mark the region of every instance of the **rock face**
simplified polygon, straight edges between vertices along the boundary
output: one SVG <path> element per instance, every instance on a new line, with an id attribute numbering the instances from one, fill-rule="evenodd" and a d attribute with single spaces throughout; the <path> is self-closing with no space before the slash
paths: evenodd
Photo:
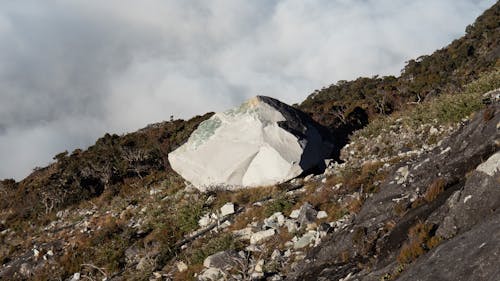
<path id="1" fill-rule="evenodd" d="M 252 187 L 275 184 L 289 180 L 314 167 L 322 164 L 324 159 L 330 155 L 333 149 L 333 140 L 326 130 L 304 113 L 275 99 L 262 96 L 257 96 L 244 103 L 240 107 L 221 113 L 217 113 L 207 120 L 201 123 L 185 144 L 169 154 L 168 158 L 173 169 L 199 189 L 203 191 L 211 189 L 235 189 L 243 187 Z"/>
<path id="2" fill-rule="evenodd" d="M 474 118 L 466 122 L 452 135 L 443 141 L 435 148 L 418 156 L 409 158 L 391 169 L 386 179 L 380 186 L 380 191 L 367 198 L 361 210 L 345 228 L 332 233 L 325 237 L 320 245 L 310 250 L 305 261 L 300 263 L 293 273 L 287 275 L 287 280 L 335 280 L 344 279 L 365 281 L 378 280 L 498 280 L 499 273 L 497 260 L 500 253 L 500 187 L 500 104 L 494 104 L 477 113 Z M 402 261 L 398 260 L 402 253 L 403 245 L 409 241 L 410 230 L 418 224 L 426 224 L 429 228 L 427 235 L 440 239 L 439 245 L 427 252 L 423 251 L 419 257 L 404 266 L 404 270 L 397 278 L 397 271 Z M 437 192 L 433 189 L 434 183 L 442 183 L 443 189 Z M 423 199 L 434 191 L 434 199 Z M 369 261 L 370 266 L 363 267 L 358 264 Z M 341 256 L 349 256 L 347 263 Z"/>

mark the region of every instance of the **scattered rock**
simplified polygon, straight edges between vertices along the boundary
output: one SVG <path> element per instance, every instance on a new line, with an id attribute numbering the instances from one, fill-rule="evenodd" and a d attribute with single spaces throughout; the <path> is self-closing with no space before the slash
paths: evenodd
<path id="1" fill-rule="evenodd" d="M 305 226 L 308 224 L 313 223 L 316 219 L 317 214 L 318 212 L 313 208 L 311 204 L 307 203 L 305 203 L 300 209 L 300 211 L 297 220 L 301 227 Z"/>
<path id="2" fill-rule="evenodd" d="M 316 218 L 319 219 L 327 218 L 328 216 L 328 214 L 324 211 L 319 211 L 317 214 Z"/>
<path id="3" fill-rule="evenodd" d="M 232 231 L 234 237 L 241 240 L 250 240 L 251 236 L 253 233 L 251 228 L 249 227 L 243 229 Z"/>
<path id="4" fill-rule="evenodd" d="M 497 152 L 488 158 L 488 160 L 481 164 L 476 168 L 476 170 L 484 173 L 490 176 L 494 176 L 495 174 L 496 173 L 500 171 L 500 152 Z"/>
<path id="5" fill-rule="evenodd" d="M 237 252 L 235 251 L 222 251 L 209 256 L 204 260 L 203 265 L 207 268 L 217 268 L 222 270 L 226 270 L 232 268 L 237 262 L 240 258 Z"/>
<path id="6" fill-rule="evenodd" d="M 277 249 L 275 249 L 271 255 L 271 260 L 277 260 L 281 258 L 281 252 Z"/>
<path id="7" fill-rule="evenodd" d="M 81 275 L 78 271 L 77 273 L 74 273 L 72 277 L 69 281 L 79 281 L 81 277 Z"/>
<path id="8" fill-rule="evenodd" d="M 151 188 L 149 192 L 150 195 L 153 196 L 157 194 L 161 193 L 161 189 Z"/>
<path id="9" fill-rule="evenodd" d="M 308 246 L 314 242 L 316 236 L 316 232 L 314 231 L 310 231 L 305 234 L 299 239 L 294 244 L 294 249 L 300 249 L 305 247 Z"/>
<path id="10" fill-rule="evenodd" d="M 224 217 L 228 215 L 234 214 L 235 212 L 235 208 L 233 203 L 229 202 L 230 203 L 227 203 L 220 208 L 221 216 Z"/>
<path id="11" fill-rule="evenodd" d="M 260 273 L 262 273 L 264 268 L 264 260 L 260 259 L 262 260 L 258 260 L 254 268 L 254 271 Z"/>
<path id="12" fill-rule="evenodd" d="M 290 215 L 290 218 L 295 219 L 297 219 L 298 218 L 300 213 L 300 209 L 295 209 L 297 210 L 293 210 Z"/>
<path id="13" fill-rule="evenodd" d="M 272 228 L 277 229 L 285 224 L 285 217 L 281 212 L 277 212 L 272 215 L 264 220 L 264 227 L 267 228 Z"/>
<path id="14" fill-rule="evenodd" d="M 40 254 L 40 251 L 38 249 L 34 248 L 33 251 L 33 256 L 36 258 L 38 258 Z"/>
<path id="15" fill-rule="evenodd" d="M 199 280 L 204 281 L 212 281 L 225 280 L 226 275 L 225 274 L 224 272 L 217 268 L 207 268 L 200 274 L 199 279 Z"/>
<path id="16" fill-rule="evenodd" d="M 22 263 L 19 270 L 19 273 L 23 276 L 27 278 L 33 275 L 33 273 L 32 269 L 28 263 Z"/>
<path id="17" fill-rule="evenodd" d="M 405 183 L 409 174 L 409 170 L 408 166 L 401 166 L 396 172 L 398 176 L 397 179 L 397 184 L 401 184 Z"/>
<path id="18" fill-rule="evenodd" d="M 258 244 L 263 242 L 275 235 L 275 229 L 267 229 L 269 230 L 260 231 L 252 234 L 250 238 L 250 243 L 253 244 Z"/>
<path id="19" fill-rule="evenodd" d="M 211 220 L 210 214 L 206 214 L 202 216 L 198 221 L 198 225 L 203 228 L 206 227 L 212 223 L 212 218 Z"/>
<path id="20" fill-rule="evenodd" d="M 182 261 L 180 261 L 176 263 L 177 270 L 180 272 L 183 272 L 187 270 L 188 268 L 188 266 Z"/>
<path id="21" fill-rule="evenodd" d="M 145 257 L 144 257 L 142 258 L 141 258 L 136 266 L 136 269 L 140 271 L 143 271 L 147 269 L 151 266 L 151 262 L 149 258 Z"/>
<path id="22" fill-rule="evenodd" d="M 429 129 L 429 133 L 432 135 L 435 135 L 439 133 L 439 130 L 437 129 L 433 126 Z"/>
<path id="23" fill-rule="evenodd" d="M 314 176 L 314 174 L 310 174 L 305 177 L 304 178 L 304 182 L 309 182 Z"/>
<path id="24" fill-rule="evenodd" d="M 293 233 L 297 232 L 299 228 L 298 223 L 294 220 L 286 220 L 285 223 L 285 225 L 289 233 Z"/>

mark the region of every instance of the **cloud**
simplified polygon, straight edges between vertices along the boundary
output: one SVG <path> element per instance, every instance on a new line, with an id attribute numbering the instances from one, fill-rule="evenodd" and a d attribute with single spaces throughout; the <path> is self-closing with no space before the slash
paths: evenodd
<path id="1" fill-rule="evenodd" d="M 340 80 L 379 74 L 398 74 L 406 60 L 431 52 L 463 34 L 466 25 L 492 4 L 494 0 L 423 0 L 419 1 L 363 0 L 274 0 L 223 0 L 209 1 L 155 0 L 141 1 L 107 0 L 43 1 L 1 1 L 0 13 L 0 177 L 24 178 L 35 166 L 46 165 L 57 152 L 88 146 L 106 132 L 121 133 L 135 130 L 148 124 L 168 119 L 170 115 L 187 118 L 196 114 L 227 109 L 254 95 L 260 94 L 273 96 L 290 103 L 302 101 L 312 91 Z"/>

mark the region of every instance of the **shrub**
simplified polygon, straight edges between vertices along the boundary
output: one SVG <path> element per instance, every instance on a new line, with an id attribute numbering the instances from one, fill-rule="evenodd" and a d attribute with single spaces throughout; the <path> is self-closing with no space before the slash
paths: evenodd
<path id="1" fill-rule="evenodd" d="M 287 213 L 290 212 L 294 204 L 293 205 L 293 200 L 282 194 L 283 195 L 280 195 L 275 199 L 268 203 L 264 206 L 264 215 L 267 217 L 277 212 Z"/>

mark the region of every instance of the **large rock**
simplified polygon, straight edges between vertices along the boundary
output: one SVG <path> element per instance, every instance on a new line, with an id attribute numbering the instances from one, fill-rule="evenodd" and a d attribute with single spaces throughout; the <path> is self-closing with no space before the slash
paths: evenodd
<path id="1" fill-rule="evenodd" d="M 325 128 L 315 122 L 304 113 L 275 99 L 262 96 L 257 96 L 244 103 L 240 107 L 221 113 L 217 113 L 207 120 L 201 123 L 186 143 L 168 155 L 169 160 L 173 169 L 199 189 L 203 191 L 217 188 L 232 189 L 270 185 L 286 181 L 298 176 L 302 173 L 324 163 L 323 160 L 329 156 L 333 149 L 333 141 Z"/>

